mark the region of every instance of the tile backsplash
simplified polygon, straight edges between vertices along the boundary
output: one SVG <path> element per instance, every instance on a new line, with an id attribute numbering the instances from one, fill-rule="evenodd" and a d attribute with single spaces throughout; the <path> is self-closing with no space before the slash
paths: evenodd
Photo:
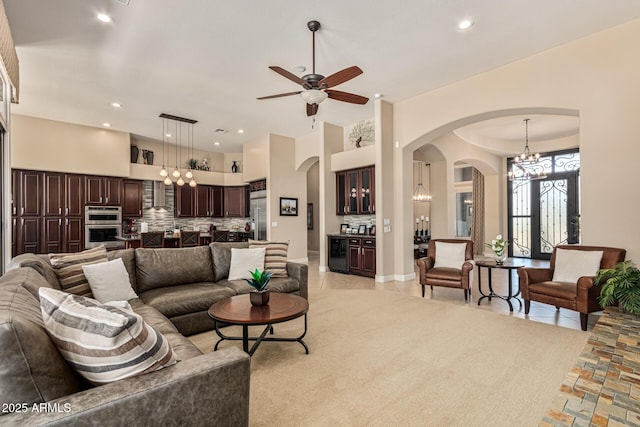
<path id="1" fill-rule="evenodd" d="M 231 230 L 235 228 L 243 229 L 246 223 L 250 222 L 250 218 L 178 218 L 174 217 L 174 189 L 173 185 L 165 186 L 165 193 L 166 207 L 153 207 L 153 181 L 143 181 L 143 217 L 136 220 L 138 223 L 143 222 L 148 222 L 150 231 L 160 231 L 172 229 L 174 228 L 208 230 L 211 224 L 215 225 L 218 229 Z"/>

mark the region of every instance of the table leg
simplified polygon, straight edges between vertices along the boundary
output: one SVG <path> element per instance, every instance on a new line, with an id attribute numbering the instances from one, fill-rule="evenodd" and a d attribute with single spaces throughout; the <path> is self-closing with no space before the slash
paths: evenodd
<path id="1" fill-rule="evenodd" d="M 247 353 L 249 353 L 248 342 L 249 342 L 248 331 L 248 325 L 244 325 L 242 326 L 243 330 L 243 335 L 242 339 L 243 343 L 243 350 Z"/>

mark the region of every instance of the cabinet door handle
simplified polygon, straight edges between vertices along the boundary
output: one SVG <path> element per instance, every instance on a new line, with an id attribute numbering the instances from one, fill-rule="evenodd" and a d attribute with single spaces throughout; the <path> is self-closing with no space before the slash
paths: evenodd
<path id="1" fill-rule="evenodd" d="M 69 213 L 69 209 L 67 206 L 65 209 L 65 215 L 68 215 Z"/>
<path id="2" fill-rule="evenodd" d="M 24 207 L 21 207 L 21 215 L 24 215 Z"/>
<path id="3" fill-rule="evenodd" d="M 141 211 L 142 210 L 139 210 L 139 214 L 137 215 L 142 216 Z"/>
<path id="4" fill-rule="evenodd" d="M 102 203 L 103 201 L 103 197 L 101 196 L 100 195 L 99 203 Z"/>
<path id="5" fill-rule="evenodd" d="M 67 227 L 69 224 L 69 220 L 70 219 L 66 218 L 66 222 L 65 220 Z"/>
<path id="6" fill-rule="evenodd" d="M 109 202 L 109 198 L 107 197 L 105 197 L 105 203 L 108 203 Z"/>
<path id="7" fill-rule="evenodd" d="M 61 215 L 62 211 L 61 213 L 62 209 L 63 208 L 59 208 L 59 215 Z"/>
<path id="8" fill-rule="evenodd" d="M 61 226 L 61 218 L 59 218 L 58 221 L 59 226 Z"/>

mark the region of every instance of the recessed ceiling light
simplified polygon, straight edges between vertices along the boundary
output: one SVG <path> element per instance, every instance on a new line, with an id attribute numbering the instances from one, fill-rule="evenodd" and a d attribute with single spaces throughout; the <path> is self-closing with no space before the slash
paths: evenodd
<path id="1" fill-rule="evenodd" d="M 243 129 L 239 129 L 236 131 L 240 134 L 243 134 L 244 132 L 244 130 Z"/>
<path id="2" fill-rule="evenodd" d="M 474 24 L 473 20 L 469 19 L 464 19 L 458 22 L 458 29 L 463 30 L 469 29 L 470 27 L 474 25 Z"/>
<path id="3" fill-rule="evenodd" d="M 97 13 L 97 19 L 105 23 L 110 23 L 113 21 L 111 17 L 108 15 L 103 13 L 99 13 L 98 15 Z"/>
<path id="4" fill-rule="evenodd" d="M 214 145 L 219 146 L 220 144 L 220 142 L 216 141 L 215 140 Z"/>
<path id="5" fill-rule="evenodd" d="M 122 104 L 121 104 L 117 102 L 113 102 L 111 105 L 113 106 L 111 107 L 118 108 L 122 108 Z"/>
<path id="6" fill-rule="evenodd" d="M 379 93 L 374 93 L 374 98 L 378 99 L 383 97 L 383 94 Z"/>
<path id="7" fill-rule="evenodd" d="M 169 133 L 168 132 L 165 136 L 169 138 L 173 135 Z"/>
<path id="8" fill-rule="evenodd" d="M 301 73 L 306 71 L 306 67 L 301 65 L 293 68 L 293 72 L 294 71 L 297 73 Z"/>
<path id="9" fill-rule="evenodd" d="M 111 127 L 111 124 L 106 122 L 102 124 L 104 127 Z"/>

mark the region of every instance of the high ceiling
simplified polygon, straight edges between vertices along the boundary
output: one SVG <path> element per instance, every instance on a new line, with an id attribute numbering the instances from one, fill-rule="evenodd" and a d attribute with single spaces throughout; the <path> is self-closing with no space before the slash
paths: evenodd
<path id="1" fill-rule="evenodd" d="M 12 106 L 14 113 L 93 126 L 110 123 L 112 128 L 148 138 L 162 139 L 162 123 L 158 116 L 162 112 L 198 120 L 194 130 L 194 145 L 202 150 L 226 152 L 241 151 L 240 144 L 269 132 L 296 137 L 312 132 L 312 120 L 306 116 L 304 101 L 297 96 L 265 100 L 256 97 L 299 90 L 299 86 L 267 68 L 274 64 L 300 75 L 311 72 L 311 34 L 305 24 L 315 18 L 323 24 L 316 37 L 316 72 L 327 75 L 355 64 L 365 73 L 335 88 L 372 98 L 364 107 L 328 99 L 322 103 L 316 119 L 342 125 L 373 117 L 373 96 L 378 92 L 391 102 L 397 102 L 607 28 L 640 17 L 639 0 L 544 0 L 537 2 L 521 0 L 407 0 L 402 2 L 325 0 L 321 2 L 282 0 L 258 1 L 182 0 L 4 0 L 21 66 L 20 104 Z M 484 129 L 471 129 L 489 139 L 500 129 L 489 125 Z M 475 24 L 464 32 L 456 27 L 462 18 L 471 18 Z M 96 18 L 97 12 L 111 15 L 113 22 L 104 24 Z M 297 66 L 306 66 L 306 73 L 293 71 Z M 122 108 L 111 107 L 112 102 L 122 103 Z M 522 134 L 522 121 L 515 120 Z"/>

